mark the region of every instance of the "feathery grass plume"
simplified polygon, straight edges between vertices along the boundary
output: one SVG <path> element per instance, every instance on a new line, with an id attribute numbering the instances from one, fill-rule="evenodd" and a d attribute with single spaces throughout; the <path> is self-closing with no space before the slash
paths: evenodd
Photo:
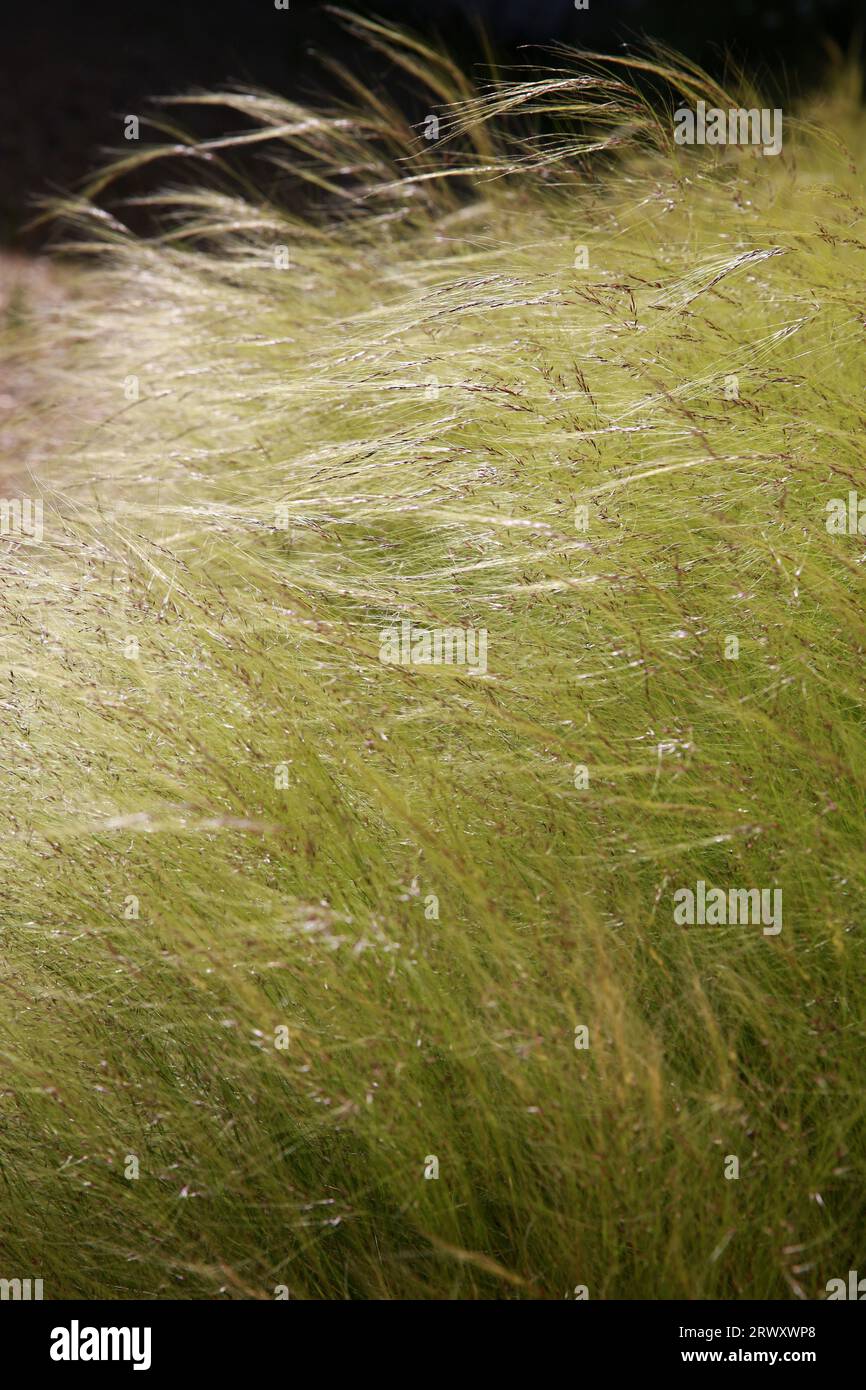
<path id="1" fill-rule="evenodd" d="M 2 1086 L 0 1153 L 3 1271 L 43 1276 L 46 1297 L 398 1298 L 815 1297 L 862 1257 L 864 1124 L 864 587 L 861 540 L 827 530 L 827 502 L 864 488 L 864 117 L 847 74 L 786 125 L 782 156 L 674 144 L 676 103 L 738 106 L 740 97 L 664 51 L 626 62 L 559 51 L 548 74 L 500 76 L 477 91 L 444 55 L 370 20 L 346 19 L 426 90 L 441 138 L 428 141 L 385 97 L 346 72 L 346 100 L 318 110 L 256 91 L 188 96 L 225 112 L 226 136 L 193 143 L 173 121 L 66 205 L 79 266 L 73 299 L 40 332 L 51 392 L 24 421 L 44 509 L 44 536 L 0 538 L 3 590 Z M 675 921 L 675 893 L 696 888 L 783 890 L 784 928 Z M 165 160 L 155 233 L 133 236 L 118 198 L 126 171 Z M 419 665 L 426 631 L 457 659 Z M 461 663 L 460 632 L 487 644 Z"/>

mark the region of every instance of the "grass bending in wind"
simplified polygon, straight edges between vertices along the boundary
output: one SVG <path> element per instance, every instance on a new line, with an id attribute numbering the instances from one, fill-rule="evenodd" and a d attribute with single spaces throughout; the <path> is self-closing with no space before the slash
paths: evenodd
<path id="1" fill-rule="evenodd" d="M 2 761 L 0 1275 L 44 1277 L 46 1297 L 332 1297 L 589 1297 L 812 1298 L 864 1258 L 864 587 L 861 539 L 827 534 L 826 504 L 864 479 L 864 120 L 846 75 L 786 127 L 781 157 L 672 144 L 674 99 L 739 102 L 669 54 L 645 59 L 655 93 L 619 62 L 559 52 L 547 78 L 504 77 L 477 92 L 448 61 L 379 26 L 348 21 L 426 87 L 442 133 L 430 143 L 348 72 L 346 103 L 315 111 L 260 92 L 191 97 L 225 109 L 225 138 L 190 144 L 171 106 L 163 128 L 67 209 L 89 264 L 45 340 L 60 449 L 50 448 L 51 411 L 37 411 L 30 459 L 45 506 L 43 543 L 2 540 Z M 486 628 L 488 671 L 382 664 L 380 631 L 405 619 L 418 626 Z M 674 925 L 673 892 L 700 880 L 722 887 L 783 889 L 784 928 Z M 165 157 L 159 233 L 132 236 L 112 195 L 127 164 Z M 176 155 L 201 178 L 173 183 Z"/>

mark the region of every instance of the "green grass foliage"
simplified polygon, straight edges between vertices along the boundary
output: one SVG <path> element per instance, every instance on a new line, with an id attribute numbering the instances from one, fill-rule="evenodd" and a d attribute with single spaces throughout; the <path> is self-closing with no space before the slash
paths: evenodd
<path id="1" fill-rule="evenodd" d="M 853 76 L 839 71 L 822 96 L 786 115 L 782 154 L 674 144 L 675 104 L 767 104 L 657 51 L 628 63 L 555 52 L 544 75 L 501 74 L 475 88 L 445 57 L 368 22 L 353 20 L 442 120 L 436 140 L 345 71 L 346 100 L 314 109 L 256 91 L 199 95 L 177 105 L 66 211 L 74 226 L 76 293 L 41 329 L 51 393 L 31 408 L 32 452 L 7 466 L 44 505 L 43 541 L 2 537 L 2 886 L 0 890 L 0 1276 L 43 1276 L 46 1297 L 317 1298 L 544 1298 L 814 1298 L 864 1259 L 864 867 L 866 586 L 862 538 L 827 531 L 827 503 L 866 486 L 864 121 Z M 675 924 L 673 893 L 696 884 L 783 890 L 784 928 Z M 382 630 L 401 624 L 487 631 L 487 667 L 383 663 Z M 113 195 L 144 162 L 161 174 L 155 233 L 133 236 Z M 227 133 L 192 142 L 181 131 L 197 102 Z"/>

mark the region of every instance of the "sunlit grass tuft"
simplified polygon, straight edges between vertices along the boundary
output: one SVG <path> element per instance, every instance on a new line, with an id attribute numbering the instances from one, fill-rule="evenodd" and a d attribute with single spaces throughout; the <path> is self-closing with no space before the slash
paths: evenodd
<path id="1" fill-rule="evenodd" d="M 0 1276 L 42 1276 L 47 1297 L 357 1297 L 642 1297 L 812 1298 L 862 1260 L 864 1120 L 864 594 L 862 540 L 827 533 L 826 502 L 865 485 L 863 120 L 849 79 L 787 126 L 781 157 L 674 146 L 674 98 L 738 101 L 667 54 L 647 58 L 665 89 L 651 94 L 624 65 L 559 53 L 549 78 L 474 91 L 448 61 L 354 20 L 427 86 L 442 138 L 426 142 L 385 99 L 351 79 L 350 104 L 317 113 L 265 93 L 221 93 L 226 139 L 186 146 L 170 109 L 166 136 L 202 178 L 165 184 L 159 233 L 143 241 L 102 208 L 127 167 L 158 156 L 148 143 L 67 208 L 79 249 L 94 256 L 59 324 L 44 330 L 53 408 L 33 411 L 32 452 L 46 513 L 43 543 L 1 540 L 4 713 Z M 698 882 L 784 890 L 784 928 L 674 925 L 673 892 Z M 381 629 L 400 622 L 488 631 L 488 671 L 382 664 Z M 271 177 L 244 159 L 265 148 Z"/>

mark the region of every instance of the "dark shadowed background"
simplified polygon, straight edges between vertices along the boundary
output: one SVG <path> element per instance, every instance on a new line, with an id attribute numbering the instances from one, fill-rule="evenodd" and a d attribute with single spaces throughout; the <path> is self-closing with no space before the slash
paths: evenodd
<path id="1" fill-rule="evenodd" d="M 315 50 L 333 53 L 385 86 L 394 79 L 380 59 L 361 53 L 323 4 L 310 0 L 290 0 L 289 11 L 275 9 L 274 0 L 117 0 L 110 4 L 33 0 L 4 15 L 0 59 L 0 242 L 32 248 L 48 235 L 45 228 L 24 232 L 36 199 L 73 188 L 98 163 L 105 148 L 119 146 L 124 114 L 145 114 L 147 97 L 233 81 L 267 87 L 298 98 L 326 85 L 315 60 Z M 479 53 L 474 27 L 480 17 L 504 57 L 528 62 L 531 54 L 517 52 L 520 45 L 558 39 L 613 52 L 649 33 L 718 70 L 725 49 L 792 88 L 817 78 L 830 48 L 859 42 L 856 30 L 864 15 L 864 0 L 727 0 L 722 4 L 690 4 L 683 0 L 589 0 L 589 10 L 576 11 L 574 0 L 380 0 L 374 5 L 354 5 L 359 13 L 382 15 L 444 38 L 469 62 Z"/>

